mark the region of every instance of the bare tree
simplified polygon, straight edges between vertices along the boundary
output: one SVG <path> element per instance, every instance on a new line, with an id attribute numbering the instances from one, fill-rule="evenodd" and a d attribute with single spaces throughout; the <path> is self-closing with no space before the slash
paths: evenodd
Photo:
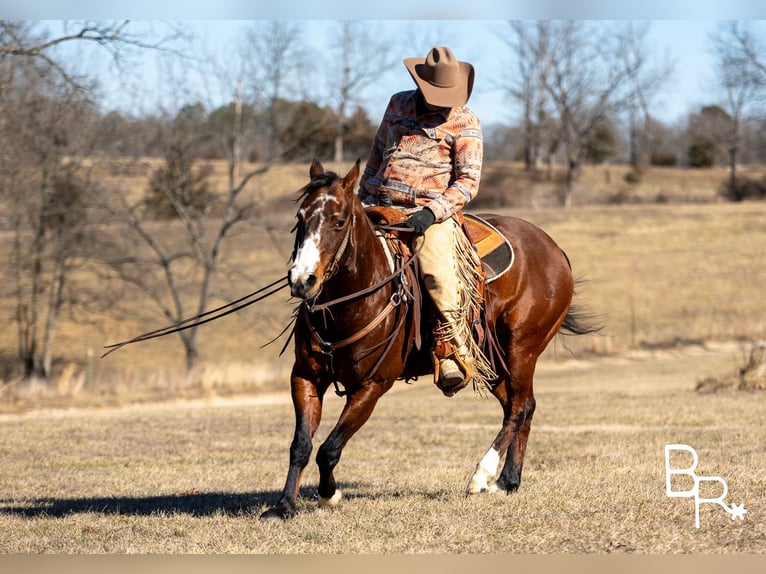
<path id="1" fill-rule="evenodd" d="M 340 30 L 339 41 L 335 47 L 338 65 L 337 72 L 337 80 L 334 90 L 335 109 L 337 117 L 337 126 L 335 140 L 334 161 L 344 161 L 344 140 L 352 104 L 360 102 L 363 91 L 372 84 L 383 74 L 394 67 L 397 61 L 390 48 L 387 38 L 359 22 L 349 21 L 339 21 Z"/>
<path id="2" fill-rule="evenodd" d="M 236 100 L 233 115 L 229 117 L 228 135 L 218 139 L 223 142 L 228 164 L 228 187 L 223 195 L 212 194 L 207 187 L 207 174 L 195 155 L 198 144 L 207 142 L 215 135 L 204 131 L 199 106 L 188 106 L 181 110 L 169 127 L 160 135 L 165 153 L 164 164 L 154 171 L 148 196 L 132 202 L 116 189 L 102 203 L 115 217 L 114 233 L 107 262 L 120 280 L 138 287 L 170 322 L 176 323 L 190 316 L 205 312 L 211 297 L 213 278 L 221 265 L 222 248 L 239 224 L 250 220 L 254 203 L 242 197 L 252 179 L 268 169 L 267 165 L 239 176 L 242 101 Z M 198 359 L 198 326 L 177 333 L 184 347 L 186 368 L 191 371 Z M 126 230 L 145 247 L 143 254 L 139 249 L 126 250 L 123 234 Z M 167 224 L 181 226 L 182 234 L 167 234 Z M 159 226 L 156 218 L 164 216 L 172 218 Z M 188 291 L 196 291 L 196 296 L 188 297 Z M 163 206 L 158 214 L 157 205 Z"/>
<path id="3" fill-rule="evenodd" d="M 760 29 L 754 29 L 758 24 L 747 22 L 726 22 L 720 24 L 718 32 L 715 36 L 717 47 L 725 46 L 727 52 L 737 53 L 740 61 L 752 67 L 750 72 L 756 79 L 761 88 L 766 88 L 766 41 L 763 36 L 763 22 Z"/>
<path id="4" fill-rule="evenodd" d="M 501 38 L 511 49 L 517 68 L 517 74 L 510 74 L 510 78 L 500 86 L 514 99 L 522 103 L 523 117 L 522 123 L 524 163 L 527 170 L 536 169 L 543 158 L 547 156 L 550 166 L 555 150 L 555 141 L 556 135 L 555 122 L 550 109 L 551 103 L 549 95 L 545 88 L 550 70 L 550 23 L 546 21 L 529 22 L 523 21 L 510 21 L 511 35 L 501 34 Z"/>
<path id="5" fill-rule="evenodd" d="M 83 25 L 77 33 L 52 36 L 27 22 L 0 21 L 0 197 L 13 239 L 8 261 L 11 291 L 16 301 L 14 319 L 17 328 L 19 372 L 23 377 L 50 378 L 54 358 L 55 335 L 61 309 L 69 301 L 82 303 L 83 291 L 78 291 L 72 270 L 81 270 L 92 254 L 94 227 L 87 198 L 92 185 L 87 159 L 95 149 L 94 122 L 97 118 L 90 91 L 92 84 L 74 74 L 53 55 L 53 47 L 76 41 L 93 41 L 108 49 L 118 49 L 126 23 L 107 25 Z"/>
<path id="6" fill-rule="evenodd" d="M 724 108 L 730 118 L 726 128 L 720 136 L 725 143 L 729 162 L 729 190 L 735 191 L 737 183 L 737 167 L 742 139 L 741 129 L 751 108 L 766 88 L 766 70 L 764 66 L 766 51 L 747 23 L 733 21 L 720 23 L 712 37 L 718 82 L 724 96 Z"/>
<path id="7" fill-rule="evenodd" d="M 5 149 L 0 164 L 0 180 L 8 215 L 13 232 L 13 246 L 10 254 L 16 309 L 15 317 L 18 335 L 18 357 L 22 376 L 46 379 L 50 376 L 54 353 L 55 334 L 60 310 L 67 297 L 66 287 L 76 289 L 70 280 L 71 272 L 87 258 L 93 226 L 89 213 L 86 194 L 91 183 L 85 159 L 91 154 L 94 142 L 87 127 L 93 124 L 94 114 L 89 102 L 76 91 L 64 85 L 53 95 L 48 87 L 42 92 L 30 90 L 27 83 L 23 97 L 16 98 L 12 93 L 4 102 L 4 112 L 12 112 L 16 118 L 29 118 L 24 121 L 4 126 L 4 137 L 11 137 L 14 144 L 12 150 Z"/>
<path id="8" fill-rule="evenodd" d="M 115 63 L 121 66 L 128 53 L 141 53 L 148 49 L 161 50 L 172 50 L 171 45 L 179 37 L 183 35 L 182 30 L 172 23 L 165 23 L 163 33 L 150 36 L 128 20 L 112 21 L 67 21 L 61 23 L 61 30 L 54 31 L 49 23 L 0 20 L 0 56 L 10 56 L 43 63 L 63 81 L 77 87 L 90 90 L 91 86 L 82 76 L 71 71 L 75 67 L 55 50 L 73 44 L 95 46 L 109 53 Z"/>
<path id="9" fill-rule="evenodd" d="M 282 152 L 281 142 L 283 129 L 289 122 L 289 118 L 284 117 L 285 111 L 284 100 L 296 92 L 300 75 L 307 70 L 303 58 L 302 40 L 303 28 L 302 23 L 290 21 L 259 21 L 246 32 L 246 45 L 243 51 L 244 65 L 257 108 L 262 108 L 266 112 L 269 134 L 268 160 L 281 160 Z"/>
<path id="10" fill-rule="evenodd" d="M 649 159 L 652 120 L 651 113 L 651 102 L 654 97 L 671 76 L 673 67 L 667 62 L 658 67 L 652 66 L 649 60 L 649 50 L 647 44 L 647 36 L 650 29 L 650 22 L 629 22 L 624 24 L 621 33 L 622 40 L 618 46 L 618 56 L 621 60 L 626 71 L 629 88 L 627 104 L 629 131 L 629 156 L 630 166 L 639 167 L 647 164 Z"/>
<path id="11" fill-rule="evenodd" d="M 598 129 L 614 118 L 617 113 L 624 109 L 632 94 L 629 78 L 634 74 L 638 62 L 625 62 L 616 56 L 624 50 L 625 36 L 608 25 L 598 26 L 586 21 L 551 22 L 550 72 L 545 79 L 545 88 L 556 107 L 560 124 L 560 136 L 567 162 L 566 186 L 564 190 L 563 205 L 568 208 L 572 205 L 573 185 L 580 167 L 587 153 L 588 145 Z"/>

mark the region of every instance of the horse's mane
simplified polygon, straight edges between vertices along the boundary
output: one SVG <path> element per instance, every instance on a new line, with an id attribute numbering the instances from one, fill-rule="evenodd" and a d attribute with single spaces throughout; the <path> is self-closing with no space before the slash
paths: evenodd
<path id="1" fill-rule="evenodd" d="M 299 194 L 296 201 L 298 201 L 320 189 L 331 186 L 339 177 L 337 173 L 331 171 L 327 171 L 314 178 L 307 184 L 299 190 Z"/>

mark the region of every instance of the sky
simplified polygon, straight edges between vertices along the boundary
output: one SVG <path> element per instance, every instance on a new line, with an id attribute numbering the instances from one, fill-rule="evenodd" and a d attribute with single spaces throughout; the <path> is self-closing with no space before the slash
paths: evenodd
<path id="1" fill-rule="evenodd" d="M 492 20 L 448 20 L 436 22 L 365 21 L 358 24 L 389 32 L 399 29 L 419 32 L 439 43 L 450 45 L 458 58 L 472 63 L 476 70 L 475 88 L 469 104 L 484 124 L 513 124 L 519 120 L 519 109 L 496 84 L 504 67 L 512 66 L 510 49 L 501 40 L 499 33 L 507 29 L 507 22 Z M 654 100 L 654 114 L 657 119 L 670 124 L 680 121 L 702 105 L 714 103 L 715 94 L 711 93 L 713 63 L 707 47 L 709 35 L 716 25 L 714 20 L 653 20 L 650 24 L 648 40 L 653 60 L 658 66 L 668 59 L 675 67 L 671 78 Z M 134 88 L 126 91 L 117 80 L 118 74 L 112 67 L 107 54 L 102 51 L 102 57 L 96 61 L 87 60 L 83 66 L 90 72 L 100 69 L 96 74 L 105 89 L 104 105 L 108 109 L 114 108 L 129 114 L 139 114 L 161 101 L 163 106 L 172 107 L 171 99 L 179 97 L 167 91 L 167 74 L 157 63 L 156 55 L 147 54 L 142 64 L 132 70 Z M 383 74 L 378 82 L 364 91 L 362 101 L 373 123 L 379 119 L 391 94 L 415 86 L 402 64 Z M 201 50 L 225 49 L 233 39 L 243 34 L 248 22 L 233 20 L 200 20 L 184 21 L 198 34 Z M 335 21 L 305 21 L 311 39 L 319 48 L 317 54 L 329 55 Z M 391 48 L 401 56 L 426 56 L 404 45 Z M 326 60 L 317 59 L 317 66 L 330 65 Z M 133 89 L 139 90 L 140 97 L 130 96 Z"/>
<path id="2" fill-rule="evenodd" d="M 691 112 L 716 100 L 712 90 L 712 59 L 707 47 L 709 35 L 719 19 L 766 19 L 766 1 L 762 0 L 644 0 L 637 6 L 606 0 L 595 0 L 573 3 L 562 0 L 538 0 L 533 3 L 514 0 L 472 0 L 468 2 L 424 0 L 414 3 L 403 0 L 387 0 L 383 5 L 342 0 L 248 0 L 218 0 L 214 3 L 191 0 L 182 3 L 178 0 L 114 0 L 100 3 L 93 0 L 71 0 L 65 3 L 52 0 L 28 0 L 22 4 L 0 0 L 0 17 L 16 16 L 25 19 L 134 18 L 143 22 L 180 18 L 199 32 L 201 40 L 209 46 L 223 46 L 242 30 L 248 19 L 300 19 L 316 31 L 311 37 L 325 49 L 334 37 L 328 33 L 333 20 L 362 18 L 362 25 L 403 32 L 402 37 L 419 29 L 435 43 L 450 45 L 459 59 L 471 62 L 476 68 L 475 88 L 469 104 L 485 124 L 518 122 L 518 110 L 492 80 L 502 66 L 510 66 L 510 50 L 499 38 L 497 31 L 508 25 L 503 20 L 520 18 L 628 19 L 645 19 L 651 22 L 649 42 L 653 56 L 658 64 L 668 58 L 674 65 L 674 74 L 654 101 L 654 116 L 663 122 L 675 124 Z M 152 55 L 147 55 L 142 64 L 131 69 L 132 87 L 128 90 L 115 80 L 116 74 L 105 55 L 83 57 L 78 53 L 72 58 L 100 80 L 105 93 L 104 107 L 140 114 L 161 101 L 166 108 L 173 105 L 167 100 L 178 97 L 167 92 L 167 77 Z M 373 122 L 378 120 L 391 93 L 414 86 L 402 64 L 380 77 L 380 81 L 365 91 L 362 102 Z M 401 57 L 427 55 L 413 52 L 403 37 L 401 45 L 392 45 L 392 50 Z M 140 97 L 129 97 L 128 91 L 140 90 Z"/>

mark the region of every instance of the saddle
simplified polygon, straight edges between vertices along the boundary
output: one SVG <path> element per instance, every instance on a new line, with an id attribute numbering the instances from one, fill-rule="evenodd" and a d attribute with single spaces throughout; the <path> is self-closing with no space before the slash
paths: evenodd
<path id="1" fill-rule="evenodd" d="M 477 215 L 461 213 L 461 226 L 476 250 L 481 261 L 482 271 L 485 277 L 485 283 L 490 283 L 506 272 L 512 267 L 515 255 L 509 240 L 493 226 L 484 219 Z M 377 225 L 394 225 L 406 221 L 407 217 L 398 209 L 390 207 L 373 206 L 366 208 L 366 213 L 373 223 Z M 390 247 L 397 252 L 404 251 L 407 257 L 411 254 L 406 241 L 389 241 Z"/>
<path id="2" fill-rule="evenodd" d="M 475 311 L 481 316 L 468 316 L 468 320 L 473 338 L 479 349 L 484 349 L 484 353 L 495 373 L 499 371 L 498 366 L 507 371 L 494 336 L 494 329 L 488 323 L 488 318 L 484 308 L 487 303 L 484 287 L 511 269 L 514 259 L 513 249 L 506 237 L 489 223 L 480 217 L 473 215 L 459 213 L 459 221 L 464 232 L 479 256 L 480 268 L 476 268 L 476 275 L 480 278 L 478 286 L 479 296 L 481 300 L 481 310 Z M 393 260 L 406 261 L 413 255 L 407 235 L 390 227 L 405 222 L 408 217 L 396 208 L 379 206 L 366 207 L 366 213 L 373 224 L 379 226 L 379 237 L 389 256 L 389 264 L 393 272 L 397 267 Z M 422 305 L 422 292 L 418 271 L 408 266 L 409 276 L 406 281 L 412 288 L 413 319 L 416 325 L 421 325 Z M 436 359 L 444 358 L 452 352 L 449 344 L 437 338 L 432 352 Z M 415 347 L 421 349 L 420 329 L 416 329 Z M 441 389 L 449 397 L 460 389 Z"/>

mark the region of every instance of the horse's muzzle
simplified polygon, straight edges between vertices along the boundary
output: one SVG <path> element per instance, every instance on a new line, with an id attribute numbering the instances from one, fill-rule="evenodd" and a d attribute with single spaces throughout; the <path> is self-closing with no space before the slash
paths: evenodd
<path id="1" fill-rule="evenodd" d="M 314 274 L 309 274 L 304 277 L 293 278 L 293 273 L 288 273 L 288 281 L 292 296 L 298 298 L 306 300 L 314 298 L 319 293 L 318 277 Z"/>

